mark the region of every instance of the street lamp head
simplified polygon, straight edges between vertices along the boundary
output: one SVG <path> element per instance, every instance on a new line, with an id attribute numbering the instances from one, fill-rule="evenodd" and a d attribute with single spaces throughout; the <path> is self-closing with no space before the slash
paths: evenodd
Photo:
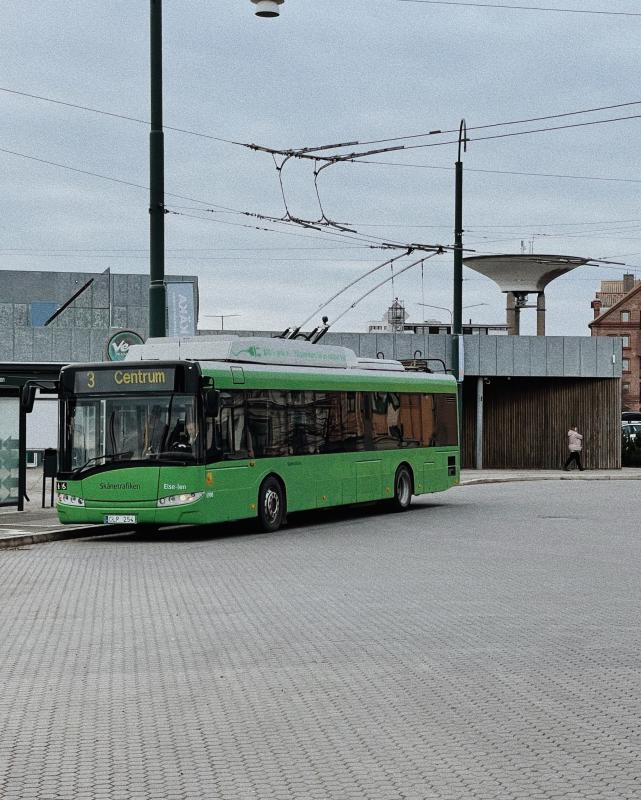
<path id="1" fill-rule="evenodd" d="M 268 18 L 278 17 L 280 13 L 279 7 L 285 0 L 252 0 L 250 1 L 256 5 L 255 14 L 256 16 Z"/>

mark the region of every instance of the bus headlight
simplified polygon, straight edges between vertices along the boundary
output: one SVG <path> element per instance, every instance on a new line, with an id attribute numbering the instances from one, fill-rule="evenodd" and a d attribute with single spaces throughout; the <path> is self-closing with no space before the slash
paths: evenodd
<path id="1" fill-rule="evenodd" d="M 58 493 L 58 502 L 63 505 L 66 505 L 80 507 L 85 507 L 85 502 L 83 498 Z"/>
<path id="2" fill-rule="evenodd" d="M 158 499 L 157 504 L 159 508 L 183 505 L 192 503 L 198 500 L 203 496 L 204 492 L 193 492 L 191 493 L 186 493 L 165 497 Z"/>

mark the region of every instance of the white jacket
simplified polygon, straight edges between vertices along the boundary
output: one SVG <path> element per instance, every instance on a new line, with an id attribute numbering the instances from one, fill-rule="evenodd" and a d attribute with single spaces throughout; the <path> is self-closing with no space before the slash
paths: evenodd
<path id="1" fill-rule="evenodd" d="M 576 452 L 582 450 L 582 443 L 583 435 L 573 430 L 568 430 L 568 447 L 570 452 Z"/>

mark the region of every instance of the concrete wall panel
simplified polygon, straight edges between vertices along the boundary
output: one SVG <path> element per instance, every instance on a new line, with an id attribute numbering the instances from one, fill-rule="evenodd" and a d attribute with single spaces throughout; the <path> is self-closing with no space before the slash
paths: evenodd
<path id="1" fill-rule="evenodd" d="M 14 314 L 14 306 L 10 303 L 0 303 L 0 329 L 2 332 L 10 330 L 12 331 L 14 326 L 14 322 L 13 318 Z"/>
<path id="2" fill-rule="evenodd" d="M 53 338 L 53 360 L 61 362 L 71 361 L 72 337 L 70 329 L 62 328 L 52 328 Z"/>
<path id="3" fill-rule="evenodd" d="M 480 344 L 480 350 L 479 365 L 481 374 L 485 376 L 493 376 L 497 374 L 497 354 L 496 339 L 499 337 L 489 336 L 479 336 Z"/>
<path id="4" fill-rule="evenodd" d="M 581 372 L 580 343 L 578 337 L 563 337 L 563 350 L 564 376 L 580 376 Z"/>
<path id="5" fill-rule="evenodd" d="M 376 337 L 372 336 L 366 336 L 361 334 L 358 338 L 358 348 L 355 352 L 362 357 L 369 358 L 375 358 L 377 350 L 376 343 Z"/>
<path id="6" fill-rule="evenodd" d="M 93 316 L 91 308 L 87 307 L 88 308 L 77 308 L 75 312 L 76 317 L 75 324 L 76 327 L 86 329 L 90 329 L 92 326 L 92 320 Z"/>
<path id="7" fill-rule="evenodd" d="M 480 336 L 464 336 L 465 375 L 480 375 L 480 343 L 479 345 Z"/>
<path id="8" fill-rule="evenodd" d="M 620 362 L 620 358 L 617 359 L 617 351 L 621 348 L 622 341 L 619 337 L 615 338 L 607 337 L 591 337 L 591 341 L 596 343 L 597 376 L 602 377 L 612 377 L 616 361 Z M 613 356 L 615 357 L 613 362 Z"/>
<path id="9" fill-rule="evenodd" d="M 509 337 L 513 339 L 513 367 L 515 376 L 528 376 L 532 374 L 531 358 L 532 344 L 531 337 L 522 337 Z"/>
<path id="10" fill-rule="evenodd" d="M 127 308 L 128 307 L 119 305 L 113 307 L 112 312 L 112 327 L 117 328 L 127 328 L 127 321 L 128 317 Z"/>
<path id="11" fill-rule="evenodd" d="M 426 349 L 427 353 L 425 357 L 441 359 L 446 362 L 447 367 L 451 367 L 451 362 L 448 361 L 447 341 L 445 336 L 443 336 L 432 334 L 433 335 L 428 334 L 426 337 Z"/>
<path id="12" fill-rule="evenodd" d="M 580 356 L 581 376 L 586 377 L 595 376 L 597 372 L 596 345 L 595 343 L 599 337 L 585 337 L 580 340 Z"/>
<path id="13" fill-rule="evenodd" d="M 92 307 L 95 309 L 101 308 L 106 310 L 109 306 L 109 299 L 110 275 L 100 275 L 95 278 L 91 288 L 92 294 Z"/>
<path id="14" fill-rule="evenodd" d="M 129 306 L 127 310 L 127 327 L 146 338 L 148 334 L 148 311 L 147 307 L 139 306 Z"/>
<path id="15" fill-rule="evenodd" d="M 543 376 L 547 375 L 547 350 L 546 339 L 543 337 L 527 337 L 530 347 L 530 375 L 535 376 Z"/>
<path id="16" fill-rule="evenodd" d="M 90 361 L 90 341 L 91 333 L 90 329 L 84 329 L 76 328 L 71 331 L 72 335 L 71 348 L 71 360 L 74 361 L 83 362 Z"/>
<path id="17" fill-rule="evenodd" d="M 27 304 L 23 303 L 16 303 L 14 306 L 14 327 L 30 326 L 29 313 L 29 308 Z"/>
<path id="18" fill-rule="evenodd" d="M 375 358 L 378 353 L 382 353 L 384 358 L 389 359 L 395 358 L 395 339 L 397 338 L 394 334 L 388 333 L 376 333 L 376 351 L 374 354 Z"/>
<path id="19" fill-rule="evenodd" d="M 109 308 L 94 308 L 92 311 L 91 326 L 92 328 L 103 329 L 108 329 L 110 321 L 109 318 Z"/>
<path id="20" fill-rule="evenodd" d="M 93 283 L 88 287 L 73 301 L 72 306 L 77 309 L 90 309 L 92 305 L 92 297 Z M 86 280 L 79 282 L 77 286 L 73 287 L 69 296 L 83 287 L 93 276 L 89 276 Z M 69 298 L 64 298 L 63 302 L 67 300 Z"/>
<path id="21" fill-rule="evenodd" d="M 32 359 L 35 361 L 55 361 L 56 359 L 53 353 L 53 339 L 54 333 L 53 328 L 47 327 L 33 328 L 33 350 Z"/>
<path id="22" fill-rule="evenodd" d="M 395 358 L 400 359 L 409 359 L 413 358 L 415 350 L 421 350 L 423 353 L 423 348 L 421 341 L 423 337 L 412 334 L 405 335 L 396 337 L 396 353 Z"/>
<path id="23" fill-rule="evenodd" d="M 496 340 L 497 360 L 497 374 L 502 375 L 514 375 L 514 337 L 506 336 L 491 337 Z"/>
<path id="24" fill-rule="evenodd" d="M 14 331 L 12 327 L 1 333 L 0 340 L 0 361 L 14 361 Z"/>
<path id="25" fill-rule="evenodd" d="M 106 327 L 102 329 L 92 329 L 90 333 L 90 347 L 88 360 L 100 362 L 106 360 L 106 345 L 110 335 L 110 330 Z"/>
<path id="26" fill-rule="evenodd" d="M 14 336 L 14 361 L 30 361 L 34 360 L 33 351 L 33 328 L 29 327 L 20 327 L 15 329 Z"/>
<path id="27" fill-rule="evenodd" d="M 127 306 L 129 299 L 129 289 L 127 275 L 114 274 L 116 275 L 112 275 L 112 294 L 114 306 Z"/>
<path id="28" fill-rule="evenodd" d="M 360 348 L 360 334 L 355 334 L 343 333 L 335 337 L 339 346 L 347 347 L 355 352 L 359 352 Z M 328 334 L 325 338 L 327 338 Z"/>
<path id="29" fill-rule="evenodd" d="M 50 324 L 51 327 L 72 329 L 76 324 L 76 311 L 75 304 L 72 305 L 63 310 Z"/>
<path id="30" fill-rule="evenodd" d="M 546 349 L 547 361 L 546 372 L 548 376 L 563 376 L 564 372 L 564 350 L 562 337 L 546 337 Z"/>

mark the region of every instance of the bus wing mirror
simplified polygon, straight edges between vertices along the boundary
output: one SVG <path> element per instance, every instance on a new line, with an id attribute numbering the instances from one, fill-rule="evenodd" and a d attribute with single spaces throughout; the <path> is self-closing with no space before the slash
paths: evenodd
<path id="1" fill-rule="evenodd" d="M 21 404 L 25 413 L 31 413 L 33 410 L 37 388 L 33 385 L 26 384 L 23 388 L 21 394 Z"/>
<path id="2" fill-rule="evenodd" d="M 215 417 L 219 414 L 220 396 L 220 392 L 216 390 L 209 390 L 205 396 L 205 405 L 206 415 Z"/>

